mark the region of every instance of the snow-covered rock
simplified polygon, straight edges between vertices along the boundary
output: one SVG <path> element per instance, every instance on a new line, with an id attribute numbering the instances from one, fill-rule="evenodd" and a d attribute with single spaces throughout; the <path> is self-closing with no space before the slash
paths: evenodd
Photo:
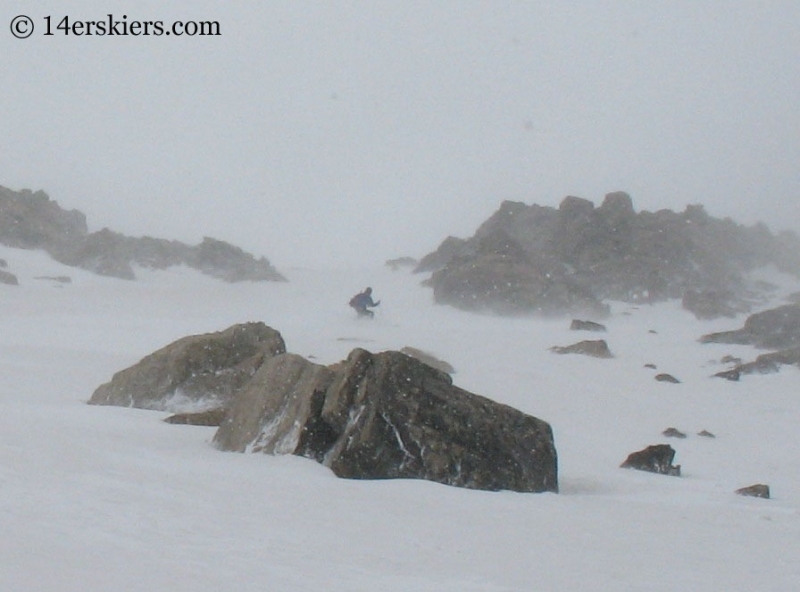
<path id="1" fill-rule="evenodd" d="M 165 410 L 175 412 L 227 407 L 235 395 L 267 358 L 285 352 L 285 345 L 280 333 L 262 323 L 247 323 L 233 326 L 223 331 L 185 337 L 147 356 L 133 366 L 116 373 L 110 382 L 98 387 L 89 400 L 89 404 L 126 406 L 146 409 Z"/>
<path id="2" fill-rule="evenodd" d="M 215 436 L 215 445 L 224 450 L 293 454 L 312 458 L 331 468 L 337 476 L 360 479 L 415 478 L 474 489 L 538 492 L 558 490 L 556 453 L 552 430 L 546 422 L 454 386 L 449 375 L 400 352 L 391 351 L 375 354 L 355 348 L 344 362 L 327 368 L 289 353 L 268 360 L 236 399 L 231 410 Z"/>

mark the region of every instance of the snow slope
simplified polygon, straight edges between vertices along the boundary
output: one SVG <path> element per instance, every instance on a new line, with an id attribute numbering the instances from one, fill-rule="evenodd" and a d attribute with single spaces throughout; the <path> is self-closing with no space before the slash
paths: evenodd
<path id="1" fill-rule="evenodd" d="M 752 359 L 758 352 L 747 346 L 700 345 L 701 333 L 739 326 L 743 319 L 699 322 L 674 303 L 640 307 L 616 304 L 605 337 L 616 357 L 610 361 L 550 353 L 547 348 L 597 336 L 568 331 L 569 319 L 506 319 L 475 315 L 434 305 L 421 277 L 380 267 L 333 270 L 287 269 L 290 282 L 226 285 L 186 269 L 141 273 L 137 282 L 103 278 L 56 264 L 40 253 L 0 248 L 21 285 L 0 290 L 0 591 L 438 590 L 794 590 L 800 581 L 800 405 L 796 368 L 733 382 L 710 378 L 725 353 Z M 247 320 L 262 320 L 282 332 L 289 350 L 325 363 L 341 360 L 356 345 L 375 351 L 408 345 L 429 351 L 455 365 L 454 383 L 549 421 L 555 432 L 561 490 L 559 495 L 469 491 L 421 481 L 347 481 L 306 458 L 221 453 L 209 445 L 215 429 L 162 423 L 163 413 L 84 404 L 96 387 L 148 353 L 184 335 L 218 330 Z M 629 453 L 660 441 L 672 444 L 684 471 L 681 479 L 617 468 Z M 383 301 L 373 322 L 357 320 L 345 302 L 368 284 Z M 771 485 L 773 500 L 739 497 L 733 490 L 759 482 Z M 681 384 L 656 383 L 647 362 L 680 378 Z M 685 440 L 665 439 L 660 432 L 673 426 L 689 434 Z M 33 278 L 69 274 L 70 285 Z M 714 439 L 696 436 L 703 428 L 717 435 Z"/>

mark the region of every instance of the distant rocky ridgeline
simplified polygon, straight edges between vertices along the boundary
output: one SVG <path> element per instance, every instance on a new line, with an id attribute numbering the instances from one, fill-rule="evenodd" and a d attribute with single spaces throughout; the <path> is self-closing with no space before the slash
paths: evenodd
<path id="1" fill-rule="evenodd" d="M 790 231 L 775 236 L 763 224 L 747 227 L 708 215 L 702 206 L 694 205 L 679 213 L 668 210 L 635 213 L 630 195 L 618 191 L 607 195 L 600 207 L 580 197 L 566 197 L 557 208 L 506 201 L 469 239 L 447 238 L 436 251 L 424 257 L 414 271 L 433 273 L 426 283 L 433 288 L 435 301 L 470 310 L 482 310 L 505 314 L 536 312 L 555 314 L 580 312 L 597 316 L 606 313 L 605 299 L 633 302 L 650 302 L 687 296 L 683 304 L 701 318 L 729 315 L 749 310 L 749 303 L 759 292 L 745 280 L 745 272 L 771 263 L 786 272 L 800 275 L 800 238 Z"/>
<path id="2" fill-rule="evenodd" d="M 258 259 L 229 243 L 206 237 L 199 245 L 191 246 L 180 242 L 154 238 L 148 236 L 136 238 L 125 236 L 107 229 L 89 233 L 85 215 L 77 210 L 64 210 L 44 192 L 25 190 L 17 192 L 0 186 L 0 244 L 22 249 L 42 249 L 59 262 L 91 271 L 98 274 L 126 279 L 135 279 L 134 264 L 155 270 L 183 264 L 209 275 L 229 282 L 246 281 L 285 281 L 284 277 L 263 257 Z"/>

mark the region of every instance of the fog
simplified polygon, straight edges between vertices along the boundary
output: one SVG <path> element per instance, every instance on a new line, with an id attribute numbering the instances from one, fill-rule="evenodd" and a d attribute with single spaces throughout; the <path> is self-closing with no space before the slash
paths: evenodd
<path id="1" fill-rule="evenodd" d="M 196 242 L 206 235 L 228 240 L 269 259 L 278 267 L 353 264 L 404 255 L 421 256 L 450 234 L 467 236 L 506 199 L 553 205 L 570 193 L 598 201 L 609 191 L 629 191 L 637 209 L 683 208 L 688 203 L 704 203 L 711 213 L 747 223 L 763 220 L 774 230 L 800 229 L 800 111 L 800 5 L 796 2 L 668 2 L 387 1 L 175 2 L 144 2 L 111 11 L 106 2 L 4 2 L 1 13 L 0 186 L 45 190 L 64 207 L 84 210 L 92 230 L 107 226 L 131 235 L 147 234 Z M 110 11 L 116 19 L 219 21 L 220 36 L 107 36 L 43 35 L 46 20 L 105 20 Z M 37 30 L 27 39 L 14 39 L 7 24 L 18 14 L 30 16 Z"/>

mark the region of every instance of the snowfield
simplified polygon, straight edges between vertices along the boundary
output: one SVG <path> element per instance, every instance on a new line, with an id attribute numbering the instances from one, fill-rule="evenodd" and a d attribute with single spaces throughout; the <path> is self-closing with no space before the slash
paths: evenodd
<path id="1" fill-rule="evenodd" d="M 797 368 L 784 367 L 779 374 L 747 376 L 737 383 L 709 377 L 726 367 L 718 361 L 728 353 L 751 361 L 759 352 L 751 347 L 697 343 L 703 333 L 742 326 L 743 318 L 699 322 L 676 302 L 637 306 L 614 303 L 606 335 L 569 331 L 569 319 L 501 318 L 471 314 L 434 304 L 422 277 L 376 265 L 362 269 L 282 269 L 290 283 L 225 284 L 187 269 L 140 271 L 136 282 L 104 278 L 57 264 L 42 253 L 0 248 L 21 285 L 0 287 L 0 591 L 157 591 L 284 590 L 400 591 L 663 590 L 796 590 L 800 584 L 800 395 Z M 412 346 L 431 352 L 455 366 L 454 384 L 547 420 L 554 429 L 559 461 L 560 494 L 467 491 L 420 480 L 358 481 L 338 479 L 327 469 L 308 459 L 218 452 L 211 444 L 215 428 L 165 424 L 166 413 L 85 404 L 95 388 L 122 369 L 175 339 L 260 319 L 281 332 L 289 350 L 321 363 L 337 362 L 358 346 L 374 351 Z M 673 445 L 684 476 L 675 478 L 618 468 L 630 452 L 661 442 Z M 616 357 L 609 360 L 550 353 L 549 347 L 603 337 Z M 358 320 L 345 303 L 368 284 L 382 301 L 374 321 Z M 769 484 L 772 500 L 738 497 L 733 490 L 756 483 Z M 773 272 L 766 277 L 782 284 L 768 308 L 799 286 Z M 687 433 L 687 439 L 664 438 L 660 433 L 670 426 Z M 682 384 L 656 383 L 656 372 L 672 373 Z M 36 277 L 70 275 L 69 285 Z M 697 436 L 704 429 L 717 438 Z"/>

